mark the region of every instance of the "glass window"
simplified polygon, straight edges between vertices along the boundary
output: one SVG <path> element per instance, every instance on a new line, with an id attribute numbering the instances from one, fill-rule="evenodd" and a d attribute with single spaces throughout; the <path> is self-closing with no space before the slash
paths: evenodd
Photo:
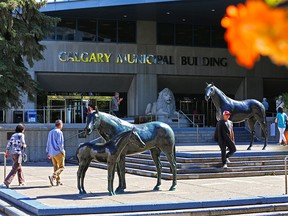
<path id="1" fill-rule="evenodd" d="M 176 32 L 175 30 L 176 38 L 176 45 L 179 45 L 192 46 L 193 39 L 192 36 L 193 32 L 192 30 L 192 26 L 190 25 L 182 25 L 178 24 L 180 25 L 176 25 Z"/>
<path id="2" fill-rule="evenodd" d="M 135 43 L 136 41 L 136 23 L 134 22 L 129 22 L 119 21 L 118 24 L 118 42 Z"/>
<path id="3" fill-rule="evenodd" d="M 210 26 L 194 26 L 194 46 L 205 47 L 210 47 Z"/>
<path id="4" fill-rule="evenodd" d="M 167 45 L 174 45 L 175 41 L 174 32 L 174 24 L 162 23 L 158 23 L 157 26 L 157 40 L 158 44 Z"/>
<path id="5" fill-rule="evenodd" d="M 73 40 L 75 39 L 76 25 L 76 19 L 64 18 L 62 18 L 60 22 L 58 24 L 56 30 L 56 40 Z"/>
<path id="6" fill-rule="evenodd" d="M 215 27 L 217 26 L 213 27 L 212 28 L 211 33 L 212 41 L 211 39 L 212 45 L 212 47 L 221 47 L 226 48 L 227 46 L 227 44 L 225 40 L 224 39 L 225 29 L 220 27 Z"/>
<path id="7" fill-rule="evenodd" d="M 117 42 L 116 39 L 116 21 L 106 21 L 100 20 L 98 23 L 98 41 L 101 42 Z"/>
<path id="8" fill-rule="evenodd" d="M 78 28 L 77 33 L 76 40 L 83 41 L 96 41 L 96 30 L 97 22 L 96 20 L 86 19 L 79 19 L 78 22 Z"/>
<path id="9" fill-rule="evenodd" d="M 56 26 L 55 26 L 51 28 L 50 32 L 45 38 L 45 40 L 55 40 L 56 30 Z"/>

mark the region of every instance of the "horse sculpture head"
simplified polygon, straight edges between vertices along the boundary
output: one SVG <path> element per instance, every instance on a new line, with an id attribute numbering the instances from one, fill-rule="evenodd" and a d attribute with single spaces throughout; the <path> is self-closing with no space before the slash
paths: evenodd
<path id="1" fill-rule="evenodd" d="M 98 109 L 96 107 L 96 110 L 94 110 L 87 116 L 87 120 L 85 129 L 84 129 L 87 135 L 90 135 L 93 131 L 93 130 L 98 128 L 100 124 L 100 117 Z"/>
<path id="2" fill-rule="evenodd" d="M 215 90 L 214 87 L 215 89 L 213 82 L 210 84 L 209 84 L 206 82 L 207 87 L 205 89 L 205 100 L 208 101 L 211 97 L 212 96 L 215 94 Z"/>

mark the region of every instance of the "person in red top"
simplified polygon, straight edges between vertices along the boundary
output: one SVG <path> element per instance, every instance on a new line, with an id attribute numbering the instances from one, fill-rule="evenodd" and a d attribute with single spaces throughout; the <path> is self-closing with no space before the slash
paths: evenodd
<path id="1" fill-rule="evenodd" d="M 87 115 L 88 115 L 94 110 L 91 104 L 89 104 L 88 107 Z"/>

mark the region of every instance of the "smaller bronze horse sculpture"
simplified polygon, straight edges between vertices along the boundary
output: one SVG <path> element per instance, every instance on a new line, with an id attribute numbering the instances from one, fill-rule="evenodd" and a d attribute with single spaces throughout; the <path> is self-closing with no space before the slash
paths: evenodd
<path id="1" fill-rule="evenodd" d="M 266 116 L 265 109 L 262 103 L 254 99 L 250 99 L 239 101 L 234 100 L 228 97 L 219 89 L 212 83 L 211 84 L 205 83 L 208 85 L 205 89 L 205 98 L 207 102 L 211 98 L 216 109 L 216 117 L 218 121 L 223 117 L 222 114 L 225 109 L 231 112 L 230 120 L 234 123 L 242 122 L 246 120 L 248 121 L 248 125 L 251 131 L 251 137 L 250 144 L 247 150 L 251 150 L 254 141 L 255 129 L 255 123 L 258 121 L 265 137 L 265 143 L 262 150 L 265 150 L 267 143 L 267 136 Z"/>
<path id="2" fill-rule="evenodd" d="M 133 128 L 131 131 L 127 131 L 120 134 L 115 137 L 111 140 L 102 145 L 92 143 L 88 142 L 83 144 L 78 147 L 76 155 L 79 165 L 77 173 L 77 182 L 79 193 L 81 194 L 86 192 L 84 188 L 84 180 L 85 174 L 90 164 L 93 159 L 99 162 L 107 163 L 108 168 L 108 187 L 109 195 L 116 195 L 113 189 L 113 185 L 115 170 L 116 165 L 119 160 L 120 155 L 128 143 L 132 143 L 138 145 L 140 149 L 145 147 L 145 143 L 141 139 L 136 131 Z"/>

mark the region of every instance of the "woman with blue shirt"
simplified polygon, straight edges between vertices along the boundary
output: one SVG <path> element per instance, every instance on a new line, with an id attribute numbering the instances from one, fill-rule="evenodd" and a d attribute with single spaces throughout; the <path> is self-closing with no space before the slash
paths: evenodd
<path id="1" fill-rule="evenodd" d="M 283 141 L 284 144 L 283 145 L 286 145 L 287 143 L 287 141 L 284 134 L 286 127 L 286 122 L 288 121 L 288 117 L 287 117 L 286 113 L 283 112 L 283 108 L 281 107 L 279 107 L 277 111 L 276 120 L 275 118 L 275 123 L 279 124 L 278 125 L 279 135 L 280 133 L 279 138 L 279 143 L 277 144 L 282 144 Z"/>

